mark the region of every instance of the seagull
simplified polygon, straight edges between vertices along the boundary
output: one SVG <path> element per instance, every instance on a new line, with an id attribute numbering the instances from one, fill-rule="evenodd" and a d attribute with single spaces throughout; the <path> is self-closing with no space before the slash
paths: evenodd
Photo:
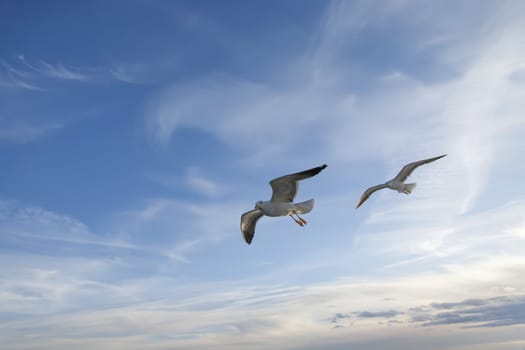
<path id="1" fill-rule="evenodd" d="M 384 188 L 388 188 L 394 190 L 396 190 L 400 193 L 410 194 L 416 186 L 416 183 L 405 183 L 406 180 L 416 168 L 420 166 L 437 160 L 446 156 L 446 154 L 439 156 L 417 161 L 408 164 L 403 167 L 396 177 L 386 182 L 386 183 L 370 187 L 364 192 L 356 206 L 356 209 L 360 207 L 371 195 L 373 193 Z"/>
<path id="2" fill-rule="evenodd" d="M 313 209 L 314 203 L 314 198 L 298 203 L 291 203 L 298 192 L 298 181 L 315 176 L 328 166 L 324 163 L 323 165 L 299 172 L 275 178 L 269 182 L 273 192 L 270 201 L 258 201 L 255 205 L 255 209 L 245 212 L 241 217 L 240 227 L 246 244 L 251 244 L 255 231 L 256 222 L 264 215 L 272 217 L 289 216 L 300 226 L 304 226 L 308 222 L 298 215 L 308 213 Z"/>

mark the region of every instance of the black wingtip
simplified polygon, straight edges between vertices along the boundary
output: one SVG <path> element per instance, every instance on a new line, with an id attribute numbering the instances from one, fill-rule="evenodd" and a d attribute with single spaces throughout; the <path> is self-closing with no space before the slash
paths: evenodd
<path id="1" fill-rule="evenodd" d="M 322 164 L 324 165 L 320 166 L 321 169 L 324 169 L 328 166 L 326 164 Z"/>
<path id="2" fill-rule="evenodd" d="M 247 245 L 251 245 L 252 239 L 253 241 L 253 237 L 254 236 L 250 237 L 243 233 L 243 237 L 245 242 Z"/>

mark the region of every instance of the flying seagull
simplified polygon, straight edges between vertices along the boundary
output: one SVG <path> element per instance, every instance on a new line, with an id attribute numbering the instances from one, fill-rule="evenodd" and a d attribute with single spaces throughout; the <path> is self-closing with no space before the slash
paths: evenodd
<path id="1" fill-rule="evenodd" d="M 255 205 L 255 209 L 245 212 L 241 217 L 240 227 L 246 244 L 251 244 L 255 231 L 256 222 L 264 215 L 272 217 L 286 216 L 290 216 L 298 225 L 303 226 L 308 222 L 298 215 L 308 213 L 313 209 L 314 203 L 314 198 L 297 204 L 292 202 L 298 191 L 298 181 L 315 176 L 328 166 L 324 163 L 323 165 L 303 171 L 283 176 L 274 179 L 269 182 L 273 192 L 270 201 L 258 201 Z"/>
<path id="2" fill-rule="evenodd" d="M 360 207 L 373 193 L 384 188 L 388 188 L 394 190 L 396 190 L 401 193 L 410 194 L 416 186 L 416 183 L 405 183 L 406 180 L 416 168 L 420 166 L 437 160 L 446 156 L 446 154 L 443 155 L 414 162 L 408 164 L 403 167 L 396 177 L 386 182 L 386 183 L 370 187 L 364 192 L 359 201 L 356 207 L 356 209 Z"/>

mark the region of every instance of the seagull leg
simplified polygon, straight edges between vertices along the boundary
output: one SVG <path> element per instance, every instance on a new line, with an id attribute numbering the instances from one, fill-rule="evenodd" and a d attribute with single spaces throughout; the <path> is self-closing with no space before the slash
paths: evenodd
<path id="1" fill-rule="evenodd" d="M 301 217 L 299 215 L 296 211 L 293 211 L 293 214 L 295 214 L 299 221 L 304 225 L 308 224 L 307 223 L 307 221 Z"/>
<path id="2" fill-rule="evenodd" d="M 304 223 L 300 220 L 295 219 L 292 215 L 293 214 L 289 214 L 289 215 L 298 225 L 303 226 L 304 226 L 305 223 Z"/>

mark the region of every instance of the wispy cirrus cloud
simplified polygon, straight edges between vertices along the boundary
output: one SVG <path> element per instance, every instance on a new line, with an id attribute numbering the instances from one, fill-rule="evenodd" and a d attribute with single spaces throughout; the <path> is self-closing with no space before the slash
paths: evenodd
<path id="1" fill-rule="evenodd" d="M 153 348 L 175 347 L 198 348 L 212 344 L 219 348 L 245 348 L 247 343 L 257 344 L 254 348 L 284 344 L 285 348 L 292 349 L 327 343 L 335 348 L 352 345 L 364 347 L 382 344 L 389 344 L 394 333 L 412 345 L 421 337 L 432 343 L 431 349 L 447 349 L 447 345 L 432 341 L 435 334 L 450 333 L 449 325 L 461 325 L 466 327 L 454 330 L 457 336 L 450 344 L 476 345 L 472 333 L 477 331 L 469 327 L 484 320 L 485 335 L 493 336 L 494 349 L 508 341 L 513 328 L 507 325 L 521 325 L 525 322 L 520 312 L 523 302 L 523 284 L 518 278 L 525 266 L 522 260 L 508 261 L 492 271 L 500 278 L 481 278 L 453 270 L 432 274 L 423 274 L 406 278 L 372 279 L 363 280 L 349 279 L 295 286 L 279 283 L 263 283 L 258 277 L 244 281 L 177 284 L 177 279 L 156 277 L 98 284 L 82 277 L 89 269 L 80 269 L 73 280 L 64 269 L 43 269 L 11 279 L 9 285 L 0 296 L 4 300 L 16 301 L 18 308 L 12 308 L 13 303 L 2 303 L 3 314 L 14 318 L 3 327 L 8 331 L 4 337 L 5 344 L 19 344 L 25 348 L 52 343 L 59 349 L 76 344 L 98 344 L 102 336 L 106 344 L 121 344 L 125 346 L 149 346 Z M 71 307 L 84 298 L 91 300 L 89 312 Z M 30 305 L 34 305 L 41 296 L 47 296 L 48 307 L 31 310 Z M 512 282 L 517 290 L 504 292 L 487 286 L 505 285 Z M 35 337 L 19 337 L 21 331 L 36 333 Z M 522 333 L 511 336 L 516 341 L 525 342 Z M 24 329 L 20 330 L 20 318 L 31 317 L 33 321 L 23 321 Z M 38 317 L 54 310 L 62 311 L 45 318 Z M 477 298 L 464 300 L 456 293 Z M 444 283 L 448 286 L 447 291 L 438 290 Z M 63 334 L 75 335 L 67 342 Z M 464 266 L 469 271 L 481 265 Z M 29 276 L 34 283 L 23 282 Z M 507 335 L 506 339 L 498 339 L 501 334 Z M 340 327 L 334 328 L 333 319 Z M 433 331 L 421 332 L 422 328 Z M 309 337 L 303 337 L 307 330 Z"/>
<path id="2" fill-rule="evenodd" d="M 207 203 L 185 201 L 167 198 L 158 198 L 147 200 L 143 207 L 133 210 L 126 210 L 119 213 L 112 219 L 113 225 L 119 229 L 126 241 L 134 242 L 144 247 L 154 248 L 161 252 L 165 251 L 166 255 L 173 255 L 175 251 L 180 260 L 187 260 L 181 253 L 187 253 L 203 244 L 216 244 L 233 235 L 238 229 L 239 207 L 241 203 L 237 203 L 229 201 L 223 202 L 219 201 Z M 146 232 L 154 232 L 154 238 L 144 234 Z"/>
<path id="3" fill-rule="evenodd" d="M 190 255 L 204 246 L 215 245 L 231 236 L 238 228 L 238 205 L 229 202 L 225 204 L 218 202 L 214 204 L 180 201 L 172 199 L 152 199 L 139 209 L 122 211 L 109 218 L 108 232 L 95 233 L 83 223 L 69 216 L 55 213 L 35 206 L 25 206 L 16 201 L 0 200 L 0 230 L 6 234 L 2 239 L 3 247 L 6 251 L 26 250 L 31 252 L 38 251 L 47 256 L 64 257 L 70 256 L 86 258 L 116 254 L 134 262 L 144 256 L 150 256 L 151 262 L 148 266 L 153 268 L 167 258 L 184 264 L 191 263 Z"/>
<path id="4" fill-rule="evenodd" d="M 62 63 L 54 64 L 41 60 L 33 64 L 23 56 L 19 56 L 15 61 L 7 61 L 3 60 L 0 62 L 3 69 L 0 73 L 0 77 L 3 77 L 3 82 L 6 87 L 10 86 L 14 88 L 18 87 L 23 88 L 28 90 L 43 91 L 47 90 L 46 86 L 49 82 L 45 80 L 88 82 L 94 82 L 99 74 L 96 70 L 88 68 L 76 68 L 68 67 Z"/>
<path id="5" fill-rule="evenodd" d="M 144 85 L 157 83 L 165 81 L 173 75 L 178 73 L 181 69 L 180 59 L 176 54 L 166 57 L 168 58 L 150 60 L 146 62 L 137 63 L 121 62 L 111 64 L 108 69 L 112 79 L 125 83 Z"/>
<path id="6" fill-rule="evenodd" d="M 132 84 L 150 84 L 163 79 L 165 73 L 173 69 L 173 65 L 168 63 L 150 66 L 146 64 L 117 64 L 105 66 L 76 66 L 59 62 L 49 62 L 42 60 L 32 60 L 21 54 L 14 58 L 0 58 L 0 142 L 21 144 L 35 141 L 42 137 L 62 128 L 71 123 L 72 119 L 83 118 L 87 114 L 85 108 L 74 113 L 68 107 L 60 108 L 68 104 L 63 102 L 64 97 L 75 93 L 76 89 L 88 88 L 94 85 L 102 86 L 109 89 L 115 83 L 121 82 Z M 49 108 L 51 101 L 55 102 L 53 110 Z M 68 83 L 68 89 L 62 88 Z"/>
<path id="7" fill-rule="evenodd" d="M 166 78 L 166 74 L 177 71 L 178 65 L 176 58 L 147 64 L 143 63 L 112 63 L 105 66 L 77 66 L 60 62 L 50 62 L 43 60 L 31 60 L 23 55 L 19 55 L 13 60 L 0 59 L 0 87 L 15 89 L 17 88 L 36 91 L 46 91 L 55 88 L 55 84 L 60 83 L 104 84 L 114 82 L 120 82 L 130 84 L 149 84 L 161 81 Z"/>
<path id="8" fill-rule="evenodd" d="M 45 91 L 45 89 L 31 83 L 27 81 L 29 77 L 28 73 L 16 68 L 4 61 L 0 61 L 0 64 L 4 70 L 0 70 L 0 88 L 9 89 L 15 89 L 19 88 L 28 90 L 39 91 Z"/>
<path id="9" fill-rule="evenodd" d="M 162 174 L 148 175 L 148 178 L 152 180 L 153 182 L 158 183 L 169 188 L 181 190 L 188 190 L 203 196 L 211 198 L 216 198 L 223 195 L 229 191 L 228 185 L 221 183 L 213 178 L 213 174 L 206 174 L 200 167 L 190 166 L 184 169 L 183 174 L 179 175 L 170 175 Z"/>
<path id="10" fill-rule="evenodd" d="M 441 269 L 447 261 L 465 261 L 478 258 L 491 251 L 490 244 L 496 244 L 504 250 L 511 244 L 513 254 L 524 245 L 520 238 L 505 234 L 506 226 L 517 227 L 521 222 L 521 201 L 508 203 L 501 197 L 496 210 L 488 211 L 478 207 L 480 200 L 494 194 L 493 178 L 499 168 L 509 167 L 518 158 L 521 142 L 516 130 L 523 130 L 521 87 L 511 76 L 521 69 L 516 63 L 525 56 L 520 40 L 522 21 L 509 13 L 520 13 L 520 6 L 509 2 L 496 10 L 490 4 L 480 9 L 465 23 L 460 15 L 447 16 L 451 10 L 447 5 L 425 7 L 409 2 L 378 8 L 375 4 L 334 2 L 327 13 L 310 50 L 300 53 L 292 68 L 272 79 L 254 81 L 223 74 L 213 74 L 193 80 L 176 83 L 151 100 L 145 116 L 152 136 L 158 142 L 169 142 L 180 127 L 190 127 L 209 132 L 234 149 L 245 152 L 243 164 L 255 167 L 293 168 L 297 164 L 319 158 L 328 163 L 334 174 L 348 174 L 348 177 L 326 174 L 331 184 L 323 186 L 324 202 L 315 211 L 321 232 L 329 232 L 331 238 L 352 243 L 352 249 L 344 246 L 315 261 L 304 261 L 304 266 L 343 263 L 373 266 L 393 274 L 401 270 Z M 418 182 L 417 190 L 409 197 L 390 191 L 379 192 L 355 215 L 365 215 L 364 224 L 354 228 L 348 221 L 348 209 L 366 188 L 394 176 L 404 163 L 444 153 L 450 154 L 441 161 L 418 169 L 411 179 Z M 402 49 L 386 48 L 381 57 L 392 57 L 392 64 L 385 70 L 383 63 L 362 57 L 355 59 L 352 53 L 366 52 L 375 42 L 364 44 L 360 38 L 363 32 L 384 33 L 387 29 Z M 377 178 L 351 176 L 364 169 L 377 173 Z M 344 258 L 350 250 L 371 263 L 364 264 L 356 258 Z M 431 67 L 417 65 L 410 57 L 429 60 Z M 455 31 L 464 26 L 471 28 L 484 27 L 483 34 L 471 29 Z M 297 245 L 315 242 L 315 238 L 305 237 Z M 450 72 L 438 79 L 431 72 Z M 263 234 L 265 222 L 260 223 L 257 234 Z M 446 25 L 434 19 L 447 17 Z M 460 11 L 468 11 L 468 7 L 463 4 Z M 476 223 L 491 222 L 483 227 Z M 319 240 L 317 246 L 327 243 Z"/>
<path id="11" fill-rule="evenodd" d="M 16 201 L 6 200 L 0 200 L 0 229 L 4 234 L 2 239 L 4 248 L 8 250 L 29 249 L 42 249 L 42 254 L 59 255 L 66 254 L 67 249 L 72 246 L 76 246 L 75 252 L 81 256 L 90 255 L 89 246 L 96 247 L 122 249 L 139 249 L 134 246 L 125 242 L 93 234 L 85 224 L 69 216 L 59 214 L 34 206 L 25 206 Z"/>
<path id="12" fill-rule="evenodd" d="M 217 197 L 220 193 L 224 192 L 225 188 L 212 180 L 206 177 L 202 173 L 198 168 L 194 167 L 190 167 L 186 169 L 185 180 L 186 184 L 192 188 L 199 193 L 209 197 Z"/>
<path id="13" fill-rule="evenodd" d="M 397 172 L 402 162 L 449 152 L 447 173 L 442 175 L 450 195 L 457 194 L 449 201 L 459 203 L 457 211 L 463 213 L 473 209 L 485 189 L 496 163 L 499 150 L 515 152 L 513 130 L 524 127 L 521 113 L 523 103 L 519 96 L 524 87 L 509 78 L 518 68 L 515 63 L 523 59 L 525 52 L 518 39 L 522 31 L 522 23 L 515 15 L 504 21 L 517 5 L 511 2 L 492 13 L 490 4 L 480 9 L 467 25 L 459 14 L 447 18 L 448 26 L 436 22 L 433 13 L 450 13 L 450 7 L 438 5 L 425 9 L 410 2 L 378 8 L 375 4 L 334 2 L 328 10 L 310 51 L 297 53 L 297 62 L 290 63 L 291 70 L 275 73 L 279 78 L 255 81 L 221 74 L 210 75 L 193 80 L 176 83 L 151 100 L 145 116 L 153 138 L 160 142 L 168 142 L 178 128 L 183 126 L 204 130 L 213 134 L 226 144 L 246 152 L 244 163 L 254 166 L 268 162 L 300 162 L 303 157 L 314 159 L 324 157 L 326 162 L 343 162 L 369 160 L 385 161 L 390 170 Z M 391 34 L 399 46 L 383 48 L 383 58 L 354 56 L 353 52 L 366 52 L 375 42 L 362 42 L 361 33 L 384 31 L 409 15 L 414 17 Z M 445 79 L 435 80 L 430 73 L 431 69 L 453 72 Z M 432 63 L 432 67 L 420 66 L 410 61 L 411 54 Z M 459 27 L 472 28 L 483 24 L 485 32 L 455 31 Z M 392 56 L 393 60 L 384 70 L 385 56 Z M 427 44 L 440 38 L 439 44 Z M 489 12 L 495 17 L 488 21 Z M 414 146 L 407 149 L 407 142 Z M 412 40 L 405 40 L 407 34 Z"/>
<path id="14" fill-rule="evenodd" d="M 38 67 L 33 66 L 29 66 L 35 71 L 49 77 L 59 79 L 67 80 L 86 81 L 90 81 L 89 75 L 81 73 L 73 68 L 67 68 L 61 63 L 55 65 L 42 61 L 41 60 Z"/>
<path id="15" fill-rule="evenodd" d="M 64 125 L 59 122 L 34 122 L 21 118 L 12 118 L 0 117 L 0 142 L 17 143 L 25 143 L 33 141 L 47 134 L 63 127 Z"/>
<path id="16" fill-rule="evenodd" d="M 523 221 L 520 214 L 524 209 L 524 201 L 514 201 L 501 206 L 496 209 L 486 210 L 466 216 L 455 216 L 448 207 L 444 212 L 448 212 L 446 220 L 435 216 L 435 210 L 440 207 L 422 203 L 435 200 L 424 196 L 425 200 L 419 201 L 415 195 L 411 203 L 398 202 L 394 208 L 377 204 L 380 208 L 356 234 L 357 247 L 361 249 L 374 249 L 378 255 L 389 256 L 392 260 L 384 266 L 388 270 L 395 270 L 399 268 L 407 269 L 411 266 L 415 268 L 423 266 L 430 267 L 431 262 L 446 261 L 466 261 L 488 255 L 495 249 L 499 249 L 515 255 L 523 246 Z M 405 224 L 401 227 L 397 228 L 403 220 Z M 390 201 L 397 199 L 389 197 Z M 426 189 L 432 193 L 433 189 Z"/>
<path id="17" fill-rule="evenodd" d="M 13 267 L 2 272 L 3 281 L 0 285 L 0 308 L 4 332 L 1 338 L 6 346 L 29 348 L 46 345 L 61 349 L 76 344 L 98 345 L 102 336 L 106 344 L 121 344 L 125 347 L 146 346 L 153 348 L 177 347 L 200 348 L 214 344 L 219 348 L 245 348 L 249 342 L 256 348 L 286 344 L 286 348 L 292 349 L 324 344 L 335 349 L 350 345 L 375 348 L 391 343 L 393 334 L 411 344 L 416 344 L 415 333 L 428 341 L 434 341 L 432 334 L 447 332 L 449 326 L 462 326 L 455 341 L 475 346 L 470 335 L 480 326 L 486 329 L 496 347 L 503 348 L 508 340 L 525 341 L 522 335 L 512 335 L 512 328 L 525 323 L 518 311 L 522 308 L 525 285 L 520 276 L 525 272 L 525 262 L 520 254 L 523 237 L 515 234 L 522 228 L 522 221 L 506 221 L 516 213 L 503 206 L 498 214 L 486 215 L 488 226 L 476 227 L 477 217 L 466 221 L 459 236 L 471 231 L 473 237 L 500 233 L 514 237 L 514 250 L 506 249 L 504 253 L 480 254 L 466 260 L 448 260 L 437 269 L 413 273 L 391 273 L 379 276 L 328 278 L 321 282 L 296 283 L 282 278 L 292 266 L 269 266 L 270 272 L 251 272 L 240 278 L 202 282 L 188 277 L 180 269 L 192 264 L 192 272 L 204 267 L 197 258 L 204 247 L 221 242 L 238 230 L 238 214 L 240 210 L 235 203 L 191 203 L 167 199 L 153 199 L 138 209 L 120 213 L 110 225 L 111 236 L 94 235 L 89 227 L 73 218 L 35 207 L 23 206 L 15 202 L 3 201 L 0 210 L 2 237 L 2 265 Z M 34 245 L 25 243 L 23 253 L 12 256 L 17 237 L 27 243 L 28 237 L 28 233 Z M 238 267 L 233 256 L 213 263 L 225 263 Z M 39 239 L 68 249 L 39 245 Z M 434 343 L 432 349 L 448 349 L 447 344 Z M 474 253 L 477 240 L 463 249 Z M 302 261 L 289 261 L 293 264 L 309 269 Z M 329 268 L 345 262 L 341 256 Z M 21 332 L 35 334 L 35 337 L 21 337 Z M 376 249 L 362 244 L 361 249 Z M 506 340 L 498 339 L 501 334 L 507 335 Z M 256 252 L 252 250 L 249 257 L 253 259 Z M 433 330 L 419 333 L 421 328 Z M 311 337 L 304 338 L 305 330 Z M 337 249 L 330 252 L 339 255 Z"/>

